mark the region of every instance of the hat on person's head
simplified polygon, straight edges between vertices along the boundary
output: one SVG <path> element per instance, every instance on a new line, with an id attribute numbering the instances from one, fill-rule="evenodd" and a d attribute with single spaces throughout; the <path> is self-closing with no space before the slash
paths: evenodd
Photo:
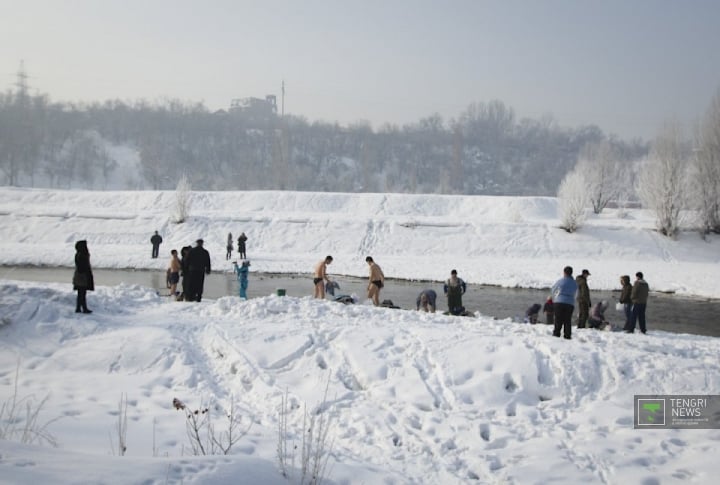
<path id="1" fill-rule="evenodd" d="M 250 260 L 245 259 L 244 261 L 243 259 L 242 265 L 245 266 L 250 266 Z"/>
<path id="2" fill-rule="evenodd" d="M 196 243 L 202 245 L 204 242 L 202 238 L 198 239 L 197 239 Z"/>
<path id="3" fill-rule="evenodd" d="M 582 272 L 583 275 L 588 275 L 588 276 L 592 274 L 586 269 L 583 269 Z"/>

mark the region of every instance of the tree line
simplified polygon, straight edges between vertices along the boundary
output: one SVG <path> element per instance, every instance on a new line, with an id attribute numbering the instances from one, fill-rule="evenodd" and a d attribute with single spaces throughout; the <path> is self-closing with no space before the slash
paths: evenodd
<path id="1" fill-rule="evenodd" d="M 47 94 L 30 94 L 25 83 L 18 81 L 16 88 L 0 95 L 0 183 L 17 186 L 106 188 L 110 177 L 117 177 L 118 160 L 110 153 L 109 146 L 130 147 L 137 155 L 136 178 L 129 175 L 123 188 L 172 189 L 184 174 L 195 190 L 234 190 L 267 189 L 315 191 L 512 195 L 554 195 L 564 174 L 572 169 L 585 146 L 594 143 L 608 142 L 623 161 L 638 159 L 647 154 L 649 145 L 641 140 L 626 141 L 607 136 L 595 125 L 563 129 L 549 116 L 539 119 L 517 118 L 513 109 L 500 100 L 472 103 L 454 119 L 444 120 L 438 113 L 402 126 L 387 124 L 374 130 L 369 123 L 360 121 L 346 126 L 319 121 L 311 122 L 299 115 L 256 115 L 238 110 L 211 111 L 202 104 L 168 100 L 154 102 L 113 100 L 83 104 L 52 102 Z"/>
<path id="2" fill-rule="evenodd" d="M 600 214 L 611 202 L 622 208 L 629 200 L 638 199 L 644 207 L 654 212 L 658 232 L 673 238 L 683 229 L 692 228 L 699 230 L 701 234 L 720 233 L 720 89 L 718 89 L 706 112 L 687 135 L 677 121 L 669 120 L 651 143 L 648 155 L 625 163 L 608 140 L 586 144 L 581 151 L 576 165 L 564 178 L 558 190 L 562 225 L 570 233 L 580 228 L 590 206 L 595 214 Z"/>

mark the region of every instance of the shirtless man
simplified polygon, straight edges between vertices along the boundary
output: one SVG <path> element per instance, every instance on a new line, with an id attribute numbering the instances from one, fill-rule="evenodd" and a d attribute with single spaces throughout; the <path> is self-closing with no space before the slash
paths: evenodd
<path id="1" fill-rule="evenodd" d="M 171 252 L 171 257 L 167 271 L 168 276 L 167 278 L 169 285 L 170 291 L 169 296 L 176 297 L 177 285 L 179 281 L 179 275 L 181 267 L 181 263 L 178 257 L 177 252 L 174 248 Z"/>
<path id="2" fill-rule="evenodd" d="M 313 280 L 315 289 L 314 290 L 314 298 L 325 299 L 325 283 L 330 281 L 327 275 L 327 267 L 333 260 L 332 256 L 328 255 L 325 259 L 321 261 L 315 266 L 314 273 L 314 278 Z"/>
<path id="3" fill-rule="evenodd" d="M 369 273 L 368 296 L 373 302 L 374 306 L 379 306 L 379 298 L 380 290 L 384 285 L 384 275 L 380 267 L 376 264 L 371 256 L 367 256 L 366 261 L 369 266 Z"/>

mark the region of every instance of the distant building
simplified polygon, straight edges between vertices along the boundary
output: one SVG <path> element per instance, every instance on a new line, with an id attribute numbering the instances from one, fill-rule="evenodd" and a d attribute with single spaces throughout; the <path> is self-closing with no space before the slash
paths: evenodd
<path id="1" fill-rule="evenodd" d="M 266 119 L 277 115 L 277 104 L 275 95 L 266 95 L 264 99 L 252 97 L 233 99 L 230 106 L 229 111 L 232 114 L 242 114 L 253 118 Z"/>

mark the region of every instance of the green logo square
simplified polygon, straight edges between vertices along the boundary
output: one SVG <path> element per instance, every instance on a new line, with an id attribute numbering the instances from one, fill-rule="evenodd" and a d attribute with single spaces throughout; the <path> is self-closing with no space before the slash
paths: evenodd
<path id="1" fill-rule="evenodd" d="M 637 399 L 637 426 L 665 426 L 665 399 Z"/>

